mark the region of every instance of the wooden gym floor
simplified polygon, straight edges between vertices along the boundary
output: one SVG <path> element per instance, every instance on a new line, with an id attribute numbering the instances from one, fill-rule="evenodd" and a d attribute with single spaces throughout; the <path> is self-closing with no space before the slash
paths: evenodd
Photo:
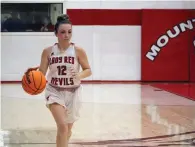
<path id="1" fill-rule="evenodd" d="M 83 104 L 81 111 L 81 118 L 74 124 L 72 137 L 69 144 L 70 147 L 109 147 L 154 146 L 173 146 L 177 147 L 190 146 L 195 146 L 195 101 L 183 97 L 151 86 L 146 84 L 83 84 L 83 94 L 82 98 Z M 55 140 L 56 130 L 55 123 L 49 111 L 45 106 L 44 93 L 37 96 L 31 96 L 23 92 L 20 84 L 1 84 L 1 131 L 0 146 L 9 147 L 55 147 Z"/>

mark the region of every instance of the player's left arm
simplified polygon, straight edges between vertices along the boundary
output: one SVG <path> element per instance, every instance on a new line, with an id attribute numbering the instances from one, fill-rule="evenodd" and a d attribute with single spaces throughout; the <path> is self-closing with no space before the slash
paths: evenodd
<path id="1" fill-rule="evenodd" d="M 85 50 L 79 47 L 76 47 L 77 57 L 78 57 L 78 61 L 82 68 L 82 70 L 78 75 L 79 79 L 83 79 L 90 76 L 92 73 L 88 60 L 88 58 L 86 52 L 84 51 Z"/>

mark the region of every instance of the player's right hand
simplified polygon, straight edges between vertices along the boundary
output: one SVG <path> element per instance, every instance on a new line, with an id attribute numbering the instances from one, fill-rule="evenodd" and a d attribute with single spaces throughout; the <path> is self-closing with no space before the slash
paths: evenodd
<path id="1" fill-rule="evenodd" d="M 25 73 L 26 74 L 27 74 L 31 71 L 36 70 L 40 67 L 35 67 L 31 68 L 28 68 Z"/>

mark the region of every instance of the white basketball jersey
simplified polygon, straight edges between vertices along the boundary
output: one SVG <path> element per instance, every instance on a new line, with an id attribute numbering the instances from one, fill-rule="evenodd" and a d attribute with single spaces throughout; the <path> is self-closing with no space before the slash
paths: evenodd
<path id="1" fill-rule="evenodd" d="M 80 83 L 80 80 L 76 79 L 77 78 L 72 77 L 71 72 L 72 74 L 71 70 L 77 73 L 79 72 L 80 66 L 79 62 L 78 62 L 75 49 L 74 44 L 71 44 L 68 49 L 64 52 L 60 52 L 60 51 L 57 44 L 55 44 L 52 48 L 52 50 L 48 60 L 49 60 L 49 71 L 47 77 L 48 83 L 53 86 L 57 87 L 66 88 L 70 88 L 79 87 Z"/>

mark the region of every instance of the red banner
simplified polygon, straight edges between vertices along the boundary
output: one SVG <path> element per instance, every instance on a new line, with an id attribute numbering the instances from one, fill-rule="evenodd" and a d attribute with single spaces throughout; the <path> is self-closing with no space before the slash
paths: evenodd
<path id="1" fill-rule="evenodd" d="M 189 38 L 193 36 L 188 34 L 194 32 L 195 27 L 195 23 L 194 18 L 190 15 L 191 10 L 158 10 L 154 9 L 152 10 L 143 10 L 142 19 L 142 71 L 141 75 L 142 77 L 142 81 L 189 81 L 190 77 L 190 59 L 189 50 L 190 52 L 189 43 Z"/>
<path id="2" fill-rule="evenodd" d="M 190 32 L 189 39 L 190 57 L 190 80 L 191 82 L 195 82 L 195 27 L 194 30 Z M 193 21 L 195 25 L 195 10 L 191 10 L 190 13 L 190 18 L 193 18 Z M 195 94 L 195 90 L 194 88 L 194 92 Z"/>

